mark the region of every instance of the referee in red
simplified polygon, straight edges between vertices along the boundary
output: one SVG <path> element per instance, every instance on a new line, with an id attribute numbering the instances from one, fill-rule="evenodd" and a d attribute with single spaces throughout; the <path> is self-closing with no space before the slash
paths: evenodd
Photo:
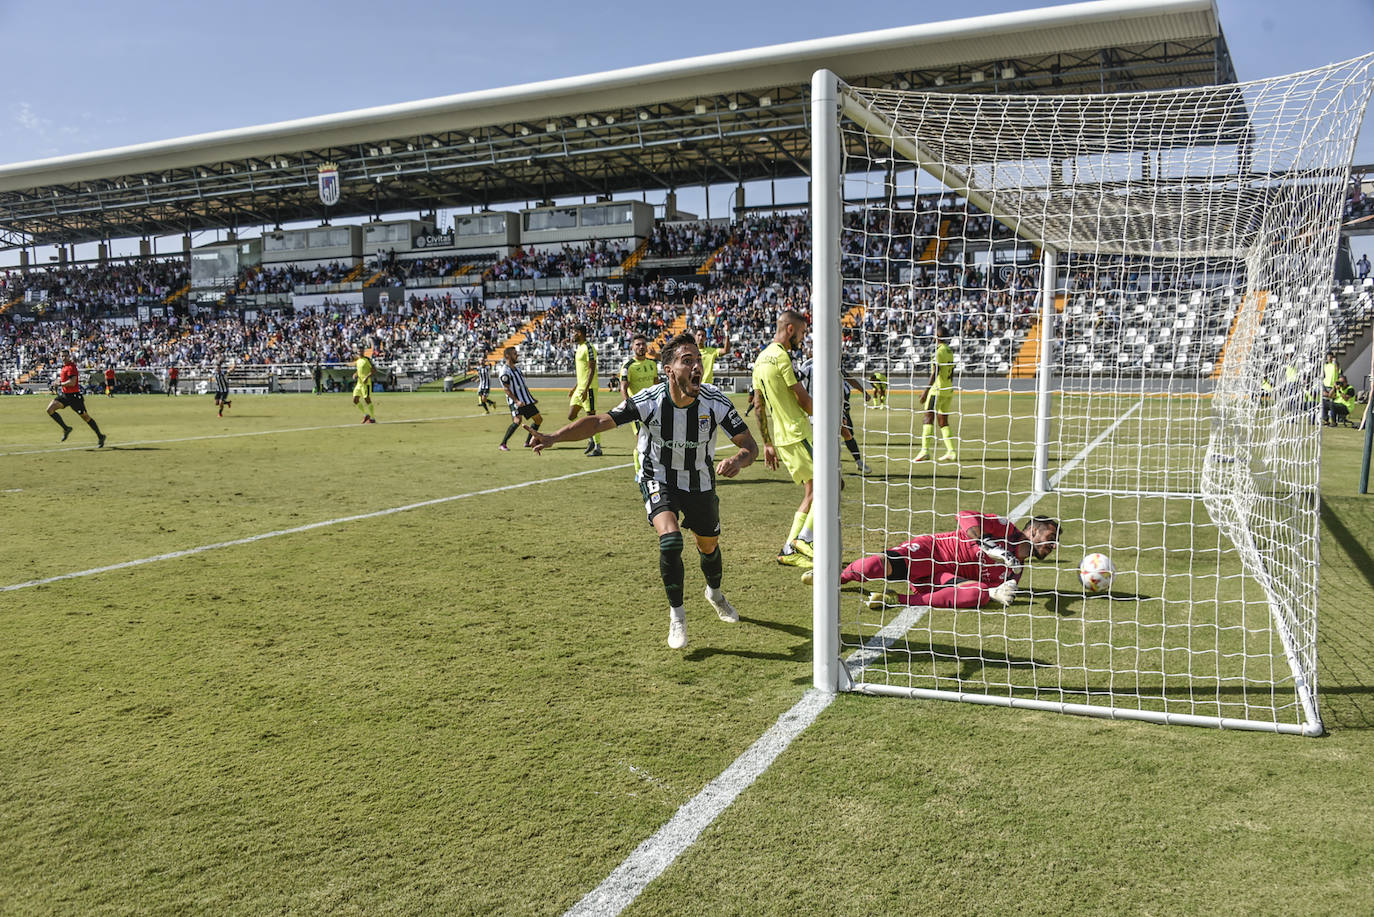
<path id="1" fill-rule="evenodd" d="M 63 429 L 62 442 L 67 439 L 73 428 L 65 423 L 57 412 L 64 407 L 75 410 L 98 436 L 98 447 L 104 447 L 107 438 L 101 431 L 95 420 L 88 415 L 80 387 L 79 370 L 69 352 L 64 359 L 58 382 L 60 389 L 48 406 L 47 413 Z"/>

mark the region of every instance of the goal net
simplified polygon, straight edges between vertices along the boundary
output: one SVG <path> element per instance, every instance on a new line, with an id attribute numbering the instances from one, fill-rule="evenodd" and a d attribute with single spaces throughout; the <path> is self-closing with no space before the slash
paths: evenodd
<path id="1" fill-rule="evenodd" d="M 849 87 L 824 70 L 813 81 L 814 324 L 818 519 L 815 680 L 820 688 L 1019 706 L 1108 717 L 1313 734 L 1321 732 L 1317 687 L 1319 375 L 1327 345 L 1333 266 L 1350 161 L 1371 88 L 1374 55 L 1305 73 L 1255 82 L 1163 92 L 1088 96 L 1006 96 Z M 962 512 L 1001 515 L 1024 529 L 1033 515 L 1060 522 L 1057 551 L 1027 564 L 1009 606 L 990 593 L 997 565 L 951 568 L 918 537 L 959 530 Z M 839 450 L 840 370 L 886 387 L 885 402 L 852 407 L 854 434 L 875 475 L 861 476 Z M 1107 591 L 1091 595 L 1079 579 L 1080 558 L 1107 554 L 1117 571 Z M 839 573 L 843 565 L 892 550 L 885 579 Z M 951 576 L 988 579 L 962 590 Z"/>

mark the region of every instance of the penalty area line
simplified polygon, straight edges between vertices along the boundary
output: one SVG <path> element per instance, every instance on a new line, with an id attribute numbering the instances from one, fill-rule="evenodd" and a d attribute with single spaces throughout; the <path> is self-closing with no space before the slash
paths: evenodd
<path id="1" fill-rule="evenodd" d="M 281 536 L 296 534 L 336 525 L 382 517 L 412 510 L 430 507 L 470 498 L 572 479 L 588 475 L 633 467 L 630 463 L 581 471 L 553 477 L 500 486 L 472 492 L 427 500 L 391 508 L 311 523 L 291 528 L 273 531 L 238 539 L 230 540 L 89 569 L 0 587 L 0 593 L 7 592 L 185 557 L 219 549 L 249 544 Z"/>
<path id="2" fill-rule="evenodd" d="M 261 436 L 346 428 L 360 426 L 357 422 L 305 427 L 217 434 L 210 434 L 186 437 L 156 440 L 145 440 L 109 443 L 111 451 L 124 447 L 187 442 L 243 437 Z M 378 425 L 382 426 L 427 423 L 459 419 L 470 419 L 489 415 L 470 414 L 420 418 L 391 420 Z M 96 448 L 90 444 L 52 448 L 6 452 L 0 452 L 0 457 L 25 455 L 58 453 L 68 451 L 90 451 Z"/>
<path id="3" fill-rule="evenodd" d="M 565 917 L 616 917 L 626 908 L 690 846 L 789 746 L 833 701 L 837 694 L 810 689 L 734 762 L 677 810 L 673 817 L 628 855 L 601 883 L 565 912 Z M 872 636 L 844 662 L 850 682 L 857 683 L 865 667 L 882 658 L 886 649 L 899 639 L 930 610 L 925 606 L 909 606 Z M 1064 478 L 1139 408 L 1138 404 L 1127 411 L 1060 469 L 1052 483 Z M 1044 494 L 1033 493 L 1012 510 L 1008 517 L 1016 520 L 1031 510 Z"/>

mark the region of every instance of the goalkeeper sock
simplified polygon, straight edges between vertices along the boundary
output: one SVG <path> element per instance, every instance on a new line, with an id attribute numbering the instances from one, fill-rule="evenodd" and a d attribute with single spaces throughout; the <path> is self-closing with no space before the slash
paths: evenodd
<path id="1" fill-rule="evenodd" d="M 922 431 L 921 448 L 921 452 L 928 452 L 934 443 L 935 429 L 934 424 L 923 424 Z"/>
<path id="2" fill-rule="evenodd" d="M 505 445 L 510 438 L 519 427 L 518 423 L 514 422 L 511 423 L 501 441 L 501 445 Z"/>
<path id="3" fill-rule="evenodd" d="M 808 511 L 804 518 L 802 529 L 793 537 L 810 543 L 814 540 L 813 526 L 814 512 L 814 505 Z"/>
<path id="4" fill-rule="evenodd" d="M 712 554 L 699 553 L 700 567 L 708 585 L 713 592 L 718 591 L 721 585 L 723 574 L 723 560 L 721 551 L 718 545 Z"/>
<path id="5" fill-rule="evenodd" d="M 873 580 L 885 580 L 886 556 L 882 554 L 877 554 L 858 559 L 845 567 L 841 574 L 840 580 L 841 584 L 856 582 L 863 582 Z"/>
<path id="6" fill-rule="evenodd" d="M 360 399 L 354 402 L 356 407 L 361 413 L 366 414 L 367 410 L 365 403 Z"/>
<path id="7" fill-rule="evenodd" d="M 941 436 L 947 450 L 951 453 L 956 453 L 955 443 L 951 429 L 948 426 L 940 427 Z"/>
<path id="8" fill-rule="evenodd" d="M 365 411 L 367 415 L 375 420 L 375 404 L 368 402 L 364 402 L 366 406 Z"/>
<path id="9" fill-rule="evenodd" d="M 844 440 L 843 441 L 845 445 L 852 456 L 857 463 L 861 461 L 861 456 L 856 439 L 852 438 Z"/>
<path id="10" fill-rule="evenodd" d="M 679 531 L 660 535 L 660 572 L 670 606 L 674 608 L 681 608 L 683 604 L 684 581 L 685 575 L 682 559 L 683 539 Z"/>

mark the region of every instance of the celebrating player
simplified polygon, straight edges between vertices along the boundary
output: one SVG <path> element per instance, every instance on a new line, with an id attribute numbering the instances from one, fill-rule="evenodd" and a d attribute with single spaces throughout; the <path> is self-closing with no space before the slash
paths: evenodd
<path id="1" fill-rule="evenodd" d="M 570 394 L 569 421 L 575 420 L 579 412 L 584 411 L 588 414 L 596 414 L 595 399 L 597 384 L 597 359 L 595 349 L 587 338 L 587 328 L 583 323 L 573 327 L 573 338 L 576 345 L 575 359 L 576 371 L 576 383 Z M 594 457 L 602 456 L 599 433 L 589 438 L 584 454 Z"/>
<path id="2" fill-rule="evenodd" d="M 935 427 L 938 423 L 946 451 L 940 457 L 940 461 L 957 461 L 957 453 L 952 433 L 948 427 L 949 415 L 953 404 L 954 388 L 953 382 L 954 366 L 954 356 L 950 347 L 940 339 L 937 322 L 936 329 L 936 346 L 932 359 L 932 373 L 927 387 L 920 397 L 925 411 L 920 452 L 915 458 L 916 462 L 927 460 L 934 443 Z"/>
<path id="3" fill-rule="evenodd" d="M 232 403 L 229 399 L 229 381 L 223 363 L 218 363 L 214 372 L 215 393 L 214 397 L 219 417 L 223 417 L 223 412 L 226 407 L 230 407 Z"/>
<path id="4" fill-rule="evenodd" d="M 354 346 L 357 356 L 355 367 L 355 386 L 353 392 L 353 403 L 363 413 L 362 424 L 375 423 L 375 411 L 372 400 L 372 392 L 375 369 L 368 351 L 361 342 Z"/>
<path id="5" fill-rule="evenodd" d="M 536 454 L 555 443 L 606 431 L 631 421 L 640 424 L 637 447 L 641 459 L 637 479 L 650 523 L 659 537 L 659 570 L 670 605 L 669 647 L 679 650 L 686 645 L 682 525 L 693 531 L 707 588 L 704 596 L 722 621 L 735 624 L 740 616 L 722 592 L 723 562 L 720 546 L 719 500 L 715 491 L 715 476 L 733 477 L 755 460 L 759 448 L 728 398 L 714 385 L 702 383 L 701 356 L 691 336 L 683 333 L 670 340 L 660 354 L 667 381 L 645 388 L 607 413 L 585 416 L 550 434 L 532 433 Z M 739 451 L 713 466 L 716 428 L 723 428 Z"/>
<path id="6" fill-rule="evenodd" d="M 800 348 L 806 332 L 806 319 L 796 311 L 786 310 L 778 316 L 774 339 L 759 355 L 753 367 L 754 397 L 753 402 L 764 447 L 765 465 L 774 470 L 781 463 L 789 472 L 794 482 L 803 485 L 803 498 L 796 512 L 787 538 L 777 559 L 780 564 L 803 567 L 811 566 L 812 505 L 814 477 L 809 416 L 812 412 L 812 398 L 795 375 L 789 351 Z"/>
<path id="7" fill-rule="evenodd" d="M 62 441 L 66 441 L 73 428 L 64 422 L 57 412 L 64 407 L 73 409 L 90 427 L 98 437 L 98 447 L 103 447 L 107 438 L 87 412 L 81 391 L 79 371 L 71 354 L 66 354 L 60 371 L 58 382 L 59 390 L 47 407 L 47 413 L 63 430 Z"/>
<path id="8" fill-rule="evenodd" d="M 1045 560 L 1056 548 L 1061 528 L 1056 520 L 1042 516 L 1032 517 L 1024 532 L 1005 518 L 995 515 L 962 511 L 956 514 L 957 528 L 953 531 L 919 536 L 885 552 L 861 558 L 843 568 L 840 583 L 905 583 L 911 591 L 895 596 L 899 604 L 963 609 L 980 608 L 995 600 L 1009 606 L 1016 593 L 1025 563 L 1031 559 Z"/>
<path id="9" fill-rule="evenodd" d="M 533 430 L 537 431 L 542 423 L 542 417 L 537 408 L 537 402 L 528 389 L 523 373 L 516 365 L 518 357 L 516 348 L 512 346 L 504 348 L 503 355 L 504 362 L 498 367 L 498 376 L 504 389 L 512 421 L 499 445 L 500 451 L 509 451 L 507 443 L 512 434 L 520 427 L 522 419 L 530 419 Z M 525 447 L 532 446 L 532 438 L 527 437 Z"/>
<path id="10" fill-rule="evenodd" d="M 490 413 L 490 408 L 495 404 L 488 398 L 491 387 L 491 370 L 484 357 L 478 364 L 476 372 L 478 383 L 479 406 L 483 408 L 485 413 Z"/>

